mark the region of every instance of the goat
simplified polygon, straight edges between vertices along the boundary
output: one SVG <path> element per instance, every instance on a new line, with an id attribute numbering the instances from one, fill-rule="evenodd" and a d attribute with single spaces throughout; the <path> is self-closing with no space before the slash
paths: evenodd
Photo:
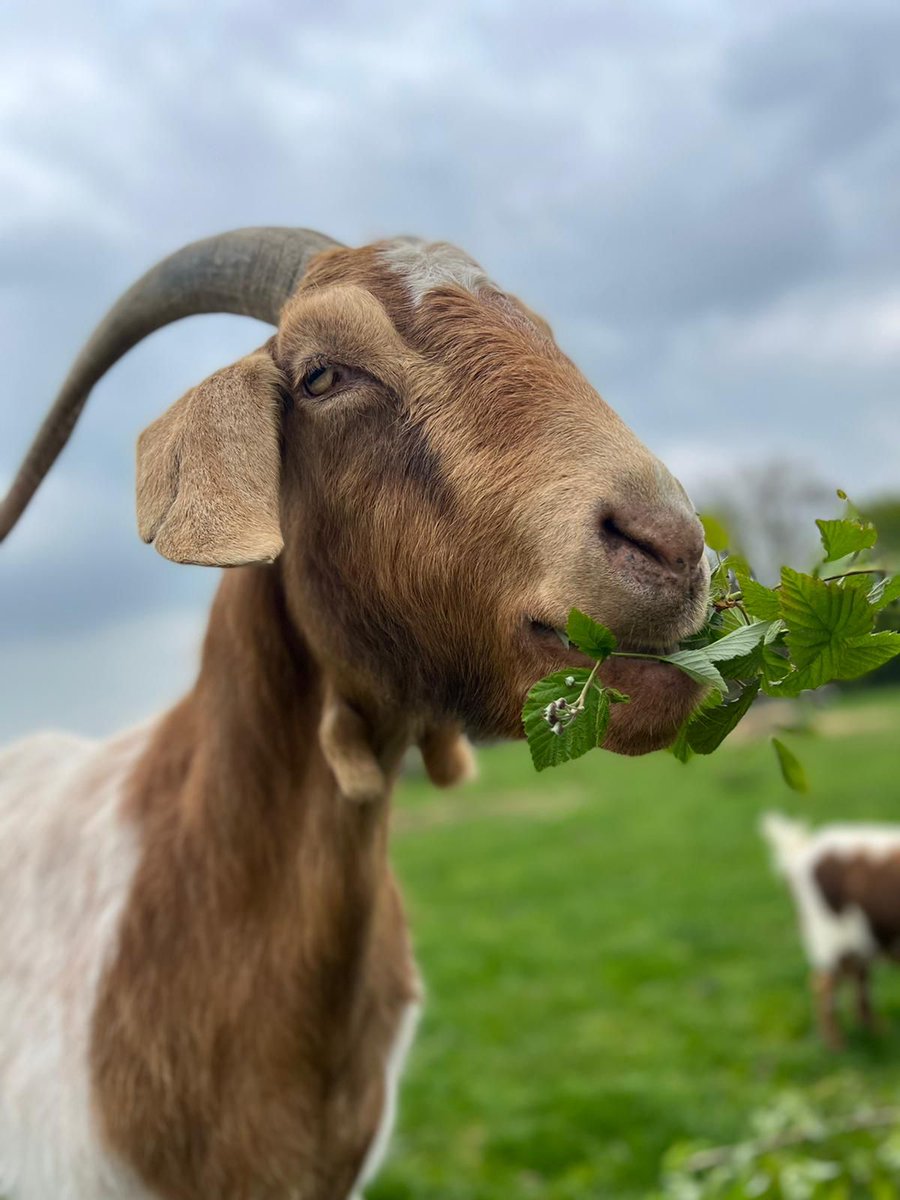
<path id="1" fill-rule="evenodd" d="M 476 738 L 521 737 L 520 711 L 529 685 L 549 671 L 587 662 L 555 636 L 575 604 L 610 625 L 626 649 L 664 650 L 702 624 L 709 581 L 701 528 L 681 486 L 600 398 L 556 344 L 548 326 L 457 248 L 403 237 L 351 250 L 307 230 L 238 230 L 182 249 L 151 270 L 118 301 L 80 355 L 0 509 L 0 539 L 10 530 L 65 442 L 94 382 L 130 347 L 155 329 L 195 312 L 234 311 L 269 321 L 277 331 L 262 347 L 192 388 L 139 437 L 136 508 L 141 537 L 174 562 L 224 566 L 193 690 L 165 716 L 101 745 L 47 735 L 14 746 L 0 761 L 0 1183 L 11 1200 L 340 1200 L 361 1194 L 384 1148 L 421 991 L 388 855 L 389 796 L 403 753 L 418 742 L 433 780 L 448 784 L 469 770 L 464 730 Z M 605 663 L 602 677 L 632 697 L 615 710 L 606 745 L 617 753 L 641 754 L 670 742 L 701 689 L 667 664 L 624 658 Z"/>
<path id="2" fill-rule="evenodd" d="M 811 980 L 818 1027 L 825 1043 L 836 1050 L 845 1042 L 837 1017 L 837 996 L 842 980 L 853 980 L 858 1021 L 871 1032 L 876 1027 L 870 989 L 871 962 L 883 955 L 900 962 L 900 825 L 834 824 L 811 831 L 805 824 L 771 812 L 762 819 L 761 830 L 771 846 L 776 867 L 787 880 L 794 899 L 806 954 L 812 971 Z"/>

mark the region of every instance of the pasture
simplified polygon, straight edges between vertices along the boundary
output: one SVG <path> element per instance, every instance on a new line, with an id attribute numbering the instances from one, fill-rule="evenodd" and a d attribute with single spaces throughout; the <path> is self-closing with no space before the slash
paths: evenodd
<path id="1" fill-rule="evenodd" d="M 884 967 L 875 975 L 875 1000 L 890 1029 L 877 1039 L 853 1033 L 848 1052 L 837 1057 L 821 1047 L 813 1033 L 805 967 L 787 890 L 773 874 L 756 828 L 759 812 L 774 807 L 820 822 L 839 818 L 900 820 L 900 693 L 881 690 L 843 701 L 823 714 L 821 735 L 786 735 L 805 763 L 813 791 L 798 797 L 782 784 L 768 740 L 726 746 L 714 757 L 682 766 L 664 752 L 634 761 L 596 753 L 538 777 L 522 744 L 482 750 L 480 781 L 454 793 L 437 793 L 416 777 L 404 784 L 397 807 L 393 847 L 429 995 L 426 1012 L 402 1090 L 399 1123 L 389 1161 L 368 1194 L 370 1200 L 584 1200 L 590 1196 L 624 1200 L 653 1195 L 666 1148 L 681 1141 L 732 1142 L 746 1134 L 749 1113 L 789 1089 L 838 1111 L 860 1098 L 896 1104 L 900 1074 L 900 970 Z"/>

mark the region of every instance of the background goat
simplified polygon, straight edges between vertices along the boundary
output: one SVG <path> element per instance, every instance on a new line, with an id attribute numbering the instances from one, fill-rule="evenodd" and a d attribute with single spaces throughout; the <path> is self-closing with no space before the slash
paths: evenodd
<path id="1" fill-rule="evenodd" d="M 530 683 L 550 670 L 584 662 L 554 635 L 575 604 L 615 629 L 625 649 L 667 649 L 703 621 L 708 584 L 701 528 L 681 487 L 606 405 L 557 347 L 547 326 L 457 249 L 403 238 L 351 251 L 307 230 L 243 230 L 185 248 L 149 272 L 113 308 L 78 359 L 0 511 L 0 538 L 12 527 L 68 437 L 93 384 L 128 348 L 160 326 L 196 312 L 237 311 L 278 325 L 266 345 L 191 389 L 139 438 L 138 519 L 141 536 L 174 561 L 228 566 L 213 606 L 196 686 L 169 714 L 103 745 L 46 735 L 13 747 L 0 761 L 0 1187 L 18 1200 L 166 1197 L 181 1200 L 345 1200 L 369 1179 L 388 1134 L 394 1086 L 421 998 L 397 890 L 388 863 L 388 795 L 405 748 L 418 742 L 433 779 L 449 783 L 468 769 L 462 727 L 479 736 L 521 736 L 519 712 Z M 621 753 L 643 753 L 669 742 L 700 691 L 684 674 L 662 663 L 620 658 L 604 665 L 604 679 L 633 698 L 614 712 L 607 744 Z"/>
<path id="2" fill-rule="evenodd" d="M 812 971 L 812 985 L 819 1028 L 827 1044 L 838 1049 L 843 1041 L 836 1010 L 837 993 L 842 979 L 854 981 L 858 1020 L 868 1029 L 875 1028 L 870 989 L 870 963 L 881 954 L 900 961 L 900 825 L 832 824 L 812 832 L 805 824 L 771 812 L 762 819 L 762 832 L 772 848 L 775 864 L 789 884 L 796 907 L 804 946 Z"/>

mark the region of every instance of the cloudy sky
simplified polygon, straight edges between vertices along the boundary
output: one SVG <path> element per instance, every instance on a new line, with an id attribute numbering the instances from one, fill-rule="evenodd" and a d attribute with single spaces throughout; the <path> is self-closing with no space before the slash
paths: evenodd
<path id="1" fill-rule="evenodd" d="M 114 5 L 72 0 L 11 0 L 0 10 L 0 347 L 5 365 L 0 410 L 0 485 L 4 488 L 79 345 L 114 297 L 154 260 L 188 240 L 234 226 L 308 224 L 351 244 L 403 231 L 458 242 L 553 323 L 560 341 L 607 398 L 699 496 L 749 464 L 783 458 L 861 497 L 900 487 L 900 9 L 895 0 L 755 0 L 616 0 L 455 0 L 451 3 L 259 0 L 191 5 L 175 0 L 126 0 Z M 260 342 L 260 327 L 238 318 L 209 316 L 162 331 L 132 353 L 99 385 L 73 442 L 13 536 L 0 549 L 0 738 L 52 723 L 98 734 L 140 717 L 176 695 L 190 678 L 215 572 L 169 565 L 136 539 L 133 512 L 133 442 L 138 431 L 192 383 Z"/>

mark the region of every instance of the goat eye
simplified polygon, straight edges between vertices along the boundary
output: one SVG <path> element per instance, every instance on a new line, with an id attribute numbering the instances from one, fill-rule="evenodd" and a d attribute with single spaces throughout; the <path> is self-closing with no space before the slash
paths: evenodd
<path id="1" fill-rule="evenodd" d="M 334 366 L 327 365 L 310 370 L 303 379 L 303 387 L 310 396 L 322 396 L 336 385 L 340 377 L 338 370 Z"/>

